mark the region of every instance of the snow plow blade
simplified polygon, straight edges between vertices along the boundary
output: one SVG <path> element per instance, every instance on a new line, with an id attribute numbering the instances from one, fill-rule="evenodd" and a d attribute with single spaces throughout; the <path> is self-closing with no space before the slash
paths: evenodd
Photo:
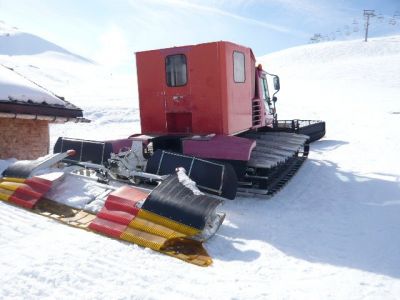
<path id="1" fill-rule="evenodd" d="M 8 177 L 0 178 L 0 200 L 6 201 L 25 208 L 32 209 L 38 202 L 43 196 L 43 195 L 49 191 L 53 183 L 61 179 L 64 174 L 61 172 L 52 173 L 33 177 L 28 179 L 16 178 Z"/>
<path id="2" fill-rule="evenodd" d="M 181 185 L 177 176 L 175 175 L 171 175 L 152 191 L 147 199 L 141 208 L 148 211 L 168 218 L 192 228 L 189 232 L 197 233 L 205 228 L 211 221 L 209 218 L 212 217 L 213 213 L 222 202 L 222 200 L 217 199 L 201 194 L 196 195 L 188 188 Z M 175 196 L 179 194 L 179 198 Z"/>
<path id="3" fill-rule="evenodd" d="M 195 181 L 198 187 L 204 191 L 213 194 L 229 199 L 234 199 L 237 191 L 237 177 L 235 172 L 231 165 L 181 154 L 162 150 L 156 150 L 153 155 L 149 158 L 146 169 L 146 172 L 152 173 L 158 175 L 166 175 L 174 173 L 176 168 L 181 167 L 188 171 L 188 176 Z"/>
<path id="4" fill-rule="evenodd" d="M 35 172 L 49 167 L 57 163 L 70 156 L 74 156 L 76 152 L 73 150 L 68 150 L 63 152 L 45 156 L 45 157 L 34 160 L 21 160 L 11 164 L 6 170 L 4 170 L 1 176 L 6 177 L 27 178 L 32 176 Z"/>
<path id="5" fill-rule="evenodd" d="M 6 177 L 0 178 L 0 200 L 19 206 L 71 226 L 95 232 L 113 238 L 137 244 L 180 259 L 199 266 L 209 266 L 213 261 L 201 244 L 216 232 L 223 221 L 225 214 L 215 211 L 222 201 L 205 195 L 195 195 L 191 189 L 183 185 L 177 175 L 172 175 L 155 188 L 152 192 L 126 185 L 118 188 L 109 187 L 111 192 L 105 196 L 104 206 L 97 213 L 71 207 L 57 202 L 57 196 L 52 197 L 56 199 L 48 199 L 46 194 L 65 173 L 59 172 L 24 179 Z"/>
<path id="6" fill-rule="evenodd" d="M 159 176 L 174 174 L 176 168 L 181 167 L 188 171 L 188 176 L 195 181 L 198 187 L 205 192 L 229 199 L 235 199 L 237 188 L 237 177 L 235 172 L 231 165 L 168 151 L 160 150 L 156 150 L 147 161 L 145 172 Z M 127 139 L 123 139 L 112 141 L 96 141 L 59 137 L 54 148 L 55 153 L 64 151 L 67 149 L 74 149 L 76 154 L 68 157 L 62 161 L 73 164 L 90 163 L 105 167 L 110 166 L 110 158 L 112 154 L 116 154 L 123 148 L 131 148 L 133 140 Z"/>

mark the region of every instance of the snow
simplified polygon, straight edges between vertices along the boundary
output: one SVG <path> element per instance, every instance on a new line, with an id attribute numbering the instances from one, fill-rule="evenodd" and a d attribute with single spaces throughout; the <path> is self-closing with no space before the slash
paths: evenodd
<path id="1" fill-rule="evenodd" d="M 177 172 L 176 173 L 178 177 L 179 182 L 187 188 L 188 188 L 192 191 L 194 195 L 203 195 L 203 193 L 197 188 L 196 183 L 187 176 L 186 171 L 184 168 L 178 168 Z"/>
<path id="2" fill-rule="evenodd" d="M 134 71 L 134 61 L 132 61 L 132 73 L 121 72 L 117 73 L 113 70 L 97 64 L 91 60 L 70 52 L 56 45 L 37 36 L 19 31 L 0 21 L 0 65 L 12 69 L 17 73 L 51 91 L 51 93 L 39 88 L 42 94 L 37 96 L 37 89 L 31 90 L 32 85 L 25 82 L 26 86 L 24 92 L 20 91 L 16 98 L 21 101 L 31 100 L 39 104 L 44 97 L 50 105 L 50 97 L 54 102 L 58 99 L 53 94 L 60 95 L 77 106 L 88 111 L 87 118 L 91 118 L 91 107 L 102 107 L 106 112 L 109 107 L 115 110 L 115 115 L 132 115 L 133 110 L 139 106 L 135 101 L 137 97 L 136 80 L 136 75 Z M 8 97 L 8 89 L 17 90 L 7 83 L 7 90 L 2 85 L 0 93 Z M 7 98 L 0 97 L 0 100 L 9 100 Z M 0 84 L 3 82 L 0 77 Z"/>
<path id="3" fill-rule="evenodd" d="M 218 233 L 205 244 L 215 263 L 209 268 L 200 268 L 146 249 L 66 226 L 7 204 L 0 201 L 0 298 L 49 298 L 216 299 L 397 299 L 400 294 L 400 165 L 399 154 L 400 92 L 400 36 L 371 39 L 367 44 L 361 41 L 331 42 L 293 48 L 258 58 L 266 70 L 280 75 L 282 88 L 277 105 L 280 118 L 322 119 L 327 121 L 327 136 L 312 145 L 309 159 L 285 188 L 270 200 L 243 198 L 225 202 L 222 210 L 226 212 L 226 218 Z M 71 63 L 74 73 L 63 70 L 64 59 L 42 54 L 17 57 L 0 56 L 0 60 L 31 76 L 55 91 L 68 90 L 70 101 L 87 109 L 86 114 L 93 117 L 94 123 L 51 127 L 52 143 L 60 135 L 95 139 L 124 137 L 140 130 L 137 102 L 136 80 L 122 80 L 112 84 L 102 67 L 75 60 Z M 76 187 L 71 191 L 71 196 L 86 196 Z M 90 79 L 85 91 L 83 79 Z M 97 69 L 99 76 L 89 77 Z M 34 61 L 37 68 L 28 67 Z M 116 79 L 129 77 L 113 75 Z"/>
<path id="4" fill-rule="evenodd" d="M 7 160 L 0 160 L 0 174 L 11 164 L 16 161 L 18 160 L 14 159 L 9 159 Z"/>
<path id="5" fill-rule="evenodd" d="M 20 103 L 31 103 L 52 105 L 58 106 L 69 107 L 70 105 L 50 92 L 41 85 L 39 85 L 30 79 L 32 74 L 28 72 L 19 73 L 17 69 L 19 68 L 19 63 L 23 63 L 23 57 L 29 57 L 34 60 L 40 59 L 43 54 L 48 58 L 54 57 L 59 60 L 59 58 L 73 58 L 76 60 L 88 61 L 83 58 L 75 55 L 56 45 L 38 37 L 28 33 L 21 32 L 16 28 L 11 27 L 0 21 L 0 101 L 12 101 Z M 37 69 L 37 67 L 31 64 L 27 64 L 26 67 Z"/>
<path id="6" fill-rule="evenodd" d="M 8 32 L 2 34 L 0 28 L 0 54 L 13 56 L 18 55 L 34 55 L 39 54 L 50 51 L 56 53 L 66 54 L 70 56 L 74 57 L 83 61 L 90 62 L 90 61 L 80 56 L 74 54 L 52 43 L 32 34 L 27 33 L 16 30 L 12 30 Z"/>
<path id="7" fill-rule="evenodd" d="M 91 179 L 75 176 L 71 174 L 68 174 L 69 170 L 65 170 L 65 175 L 61 183 L 55 185 L 45 196 L 47 198 L 72 207 L 85 210 L 94 213 L 99 212 L 104 205 L 107 195 L 111 190 L 104 185 L 99 184 Z M 70 188 L 74 186 L 74 190 Z"/>
<path id="8" fill-rule="evenodd" d="M 12 70 L 0 65 L 0 101 L 16 101 L 26 103 L 33 103 L 53 105 L 65 106 L 65 102 L 51 94 L 51 93 L 40 87 L 31 82 L 25 78 L 16 73 Z"/>

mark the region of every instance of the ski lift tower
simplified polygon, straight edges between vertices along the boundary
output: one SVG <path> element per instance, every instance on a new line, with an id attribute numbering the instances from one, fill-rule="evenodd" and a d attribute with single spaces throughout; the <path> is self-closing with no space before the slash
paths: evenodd
<path id="1" fill-rule="evenodd" d="M 367 42 L 368 37 L 368 33 L 369 23 L 370 17 L 374 17 L 375 15 L 375 10 L 364 10 L 364 17 L 366 21 L 365 26 L 365 42 Z"/>

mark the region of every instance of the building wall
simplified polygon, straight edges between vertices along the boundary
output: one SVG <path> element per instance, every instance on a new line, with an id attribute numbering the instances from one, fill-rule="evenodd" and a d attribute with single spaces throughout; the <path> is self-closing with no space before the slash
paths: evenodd
<path id="1" fill-rule="evenodd" d="M 30 120 L 16 119 L 0 118 L 0 159 L 14 158 L 21 159 L 35 159 L 41 156 L 48 154 L 49 144 L 49 130 L 48 121 Z"/>

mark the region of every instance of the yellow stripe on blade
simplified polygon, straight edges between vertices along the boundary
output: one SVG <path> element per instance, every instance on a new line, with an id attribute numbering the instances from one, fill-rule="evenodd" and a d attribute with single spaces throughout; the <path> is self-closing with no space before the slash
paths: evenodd
<path id="1" fill-rule="evenodd" d="M 188 236 L 192 236 L 197 234 L 201 231 L 200 230 L 175 221 L 162 216 L 156 214 L 143 209 L 140 209 L 137 216 L 143 219 L 145 219 L 157 224 L 161 225 Z"/>
<path id="2" fill-rule="evenodd" d="M 159 251 L 160 249 L 167 239 L 159 236 L 155 235 L 142 231 L 128 227 L 127 227 L 120 237 L 122 239 L 139 245 L 145 247 L 155 250 Z"/>
<path id="3" fill-rule="evenodd" d="M 153 234 L 163 237 L 167 239 L 182 237 L 183 237 L 187 236 L 184 234 L 169 228 L 162 225 L 157 224 L 153 222 L 142 218 L 138 216 L 137 216 L 130 222 L 129 227 L 147 232 Z"/>
<path id="4" fill-rule="evenodd" d="M 21 187 L 25 187 L 27 185 L 23 183 L 22 183 L 6 181 L 2 181 L 1 183 L 0 181 L 0 188 L 11 191 L 15 191 L 19 188 Z"/>
<path id="5" fill-rule="evenodd" d="M 8 190 L 1 188 L 0 189 L 0 200 L 7 201 L 9 201 L 10 196 L 13 194 L 13 191 Z"/>
<path id="6" fill-rule="evenodd" d="M 21 178 L 7 177 L 3 177 L 1 181 L 13 182 L 18 183 L 24 183 L 26 179 L 25 178 Z"/>

